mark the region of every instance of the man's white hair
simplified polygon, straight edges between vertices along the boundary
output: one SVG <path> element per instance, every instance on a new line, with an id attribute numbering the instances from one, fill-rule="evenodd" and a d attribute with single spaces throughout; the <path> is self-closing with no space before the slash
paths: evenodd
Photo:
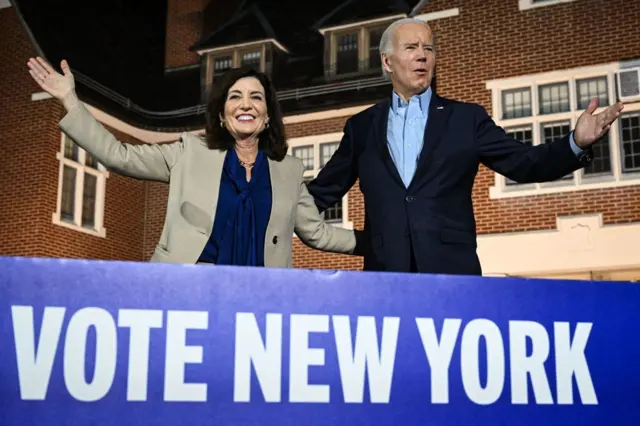
<path id="1" fill-rule="evenodd" d="M 430 26 L 424 21 L 417 18 L 409 17 L 397 20 L 392 23 L 386 28 L 381 37 L 379 47 L 379 53 L 389 55 L 393 52 L 393 42 L 396 30 L 402 25 L 411 23 L 420 24 L 431 30 Z M 432 33 L 433 46 L 435 51 L 435 34 Z M 382 70 L 385 76 L 388 78 L 388 74 L 384 68 L 382 63 Z"/>

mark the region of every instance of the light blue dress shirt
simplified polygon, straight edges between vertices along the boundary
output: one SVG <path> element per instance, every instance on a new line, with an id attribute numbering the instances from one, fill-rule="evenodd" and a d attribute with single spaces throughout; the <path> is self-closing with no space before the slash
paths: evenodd
<path id="1" fill-rule="evenodd" d="M 387 140 L 391 156 L 406 187 L 408 187 L 415 173 L 419 155 L 422 149 L 424 138 L 424 133 L 427 123 L 432 92 L 430 87 L 428 90 L 419 95 L 414 96 L 407 102 L 400 98 L 394 90 L 392 97 L 392 103 L 389 111 L 387 133 Z"/>
<path id="2" fill-rule="evenodd" d="M 425 92 L 410 98 L 409 102 L 404 101 L 394 90 L 392 97 L 392 101 L 388 116 L 387 137 L 388 145 L 391 157 L 406 187 L 408 187 L 416 171 L 419 156 L 423 146 L 425 129 L 428 121 L 429 107 L 432 96 L 432 91 L 429 87 Z M 570 135 L 570 144 L 574 153 L 578 156 L 584 151 L 575 144 L 573 130 Z"/>

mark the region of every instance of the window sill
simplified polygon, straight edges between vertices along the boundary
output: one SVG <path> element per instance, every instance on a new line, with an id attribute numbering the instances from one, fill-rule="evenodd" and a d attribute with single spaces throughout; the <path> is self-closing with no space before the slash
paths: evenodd
<path id="1" fill-rule="evenodd" d="M 544 2 L 538 3 L 534 3 L 533 0 L 519 0 L 519 10 L 522 11 L 543 7 L 572 2 L 577 0 L 549 0 Z"/>
<path id="2" fill-rule="evenodd" d="M 59 226 L 76 231 L 91 235 L 97 237 L 106 238 L 106 230 L 103 226 L 97 230 L 89 229 L 73 224 L 66 222 L 60 220 L 58 214 L 54 213 L 52 216 L 52 223 Z"/>
<path id="3" fill-rule="evenodd" d="M 540 184 L 541 188 L 535 188 L 533 184 L 514 185 L 505 189 L 499 186 L 493 186 L 489 188 L 489 199 L 501 199 L 532 196 L 544 195 L 582 191 L 626 187 L 640 185 L 640 177 L 636 172 L 635 174 L 621 177 L 619 181 L 614 180 L 613 176 L 602 177 L 590 179 L 584 177 L 581 184 L 577 185 L 571 181 L 565 183 L 560 181 L 546 183 Z"/>

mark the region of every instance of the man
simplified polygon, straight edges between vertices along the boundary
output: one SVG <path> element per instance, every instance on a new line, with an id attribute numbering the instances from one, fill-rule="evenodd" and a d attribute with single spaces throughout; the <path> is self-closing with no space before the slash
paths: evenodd
<path id="1" fill-rule="evenodd" d="M 472 187 L 480 163 L 517 182 L 542 182 L 556 180 L 588 164 L 592 157 L 591 145 L 605 134 L 623 109 L 619 102 L 596 116 L 597 99 L 592 100 L 586 112 L 581 115 L 572 133 L 551 143 L 531 147 L 511 138 L 503 129 L 496 126 L 482 106 L 445 99 L 432 92 L 430 87 L 436 60 L 436 53 L 432 31 L 426 23 L 417 19 L 407 18 L 394 22 L 381 37 L 380 48 L 383 69 L 391 79 L 393 92 L 389 98 L 350 118 L 344 128 L 344 137 L 334 155 L 308 187 L 321 211 L 333 205 L 343 197 L 358 179 L 365 203 L 365 227 L 360 252 L 364 254 L 364 270 L 481 275 L 482 271 L 476 252 L 476 232 L 472 201 Z"/>

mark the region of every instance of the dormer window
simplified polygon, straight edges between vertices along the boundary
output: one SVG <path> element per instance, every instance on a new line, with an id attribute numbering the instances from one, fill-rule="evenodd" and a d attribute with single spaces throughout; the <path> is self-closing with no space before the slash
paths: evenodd
<path id="1" fill-rule="evenodd" d="M 257 70 L 262 72 L 266 72 L 267 65 L 266 56 L 267 47 L 263 43 L 246 46 L 240 46 L 223 49 L 216 49 L 203 53 L 203 60 L 205 65 L 202 84 L 203 88 L 203 99 L 207 98 L 212 84 L 216 79 L 221 77 L 226 71 L 243 66 L 251 66 Z"/>
<path id="2" fill-rule="evenodd" d="M 213 79 L 222 75 L 227 71 L 233 68 L 233 56 L 227 55 L 228 56 L 213 57 Z"/>
<path id="3" fill-rule="evenodd" d="M 349 33 L 340 35 L 336 35 L 336 58 L 335 62 L 336 70 L 336 74 L 344 74 L 358 72 L 359 70 L 359 44 L 358 42 L 359 36 L 358 32 Z"/>
<path id="4" fill-rule="evenodd" d="M 329 62 L 326 67 L 326 73 L 327 77 L 334 77 L 347 76 L 359 73 L 381 73 L 381 61 L 379 53 L 379 45 L 382 34 L 386 27 L 376 26 L 368 27 L 352 28 L 325 33 L 326 41 L 329 52 Z"/>
<path id="5" fill-rule="evenodd" d="M 257 50 L 247 51 L 242 53 L 240 60 L 240 66 L 251 66 L 258 70 L 262 71 L 264 67 L 263 68 L 261 57 L 262 59 L 262 49 Z"/>
<path id="6" fill-rule="evenodd" d="M 264 45 L 247 49 L 240 48 L 221 52 L 211 52 L 207 53 L 209 60 L 209 62 L 213 68 L 213 76 L 214 78 L 233 68 L 238 68 L 242 66 L 251 66 L 259 71 L 264 72 L 265 66 L 263 59 L 263 55 Z"/>

